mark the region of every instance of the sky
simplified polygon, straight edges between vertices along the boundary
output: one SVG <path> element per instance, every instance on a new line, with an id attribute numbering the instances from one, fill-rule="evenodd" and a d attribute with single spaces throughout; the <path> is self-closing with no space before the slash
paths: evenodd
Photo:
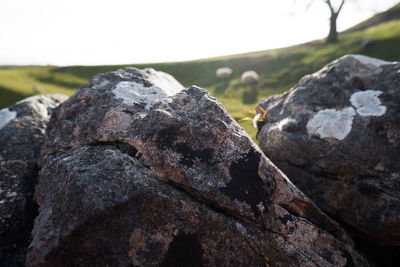
<path id="1" fill-rule="evenodd" d="M 329 28 L 329 9 L 323 0 L 314 0 L 310 8 L 306 8 L 308 0 L 112 0 L 0 0 L 0 65 L 89 65 L 147 63 L 189 60 L 283 47 L 323 38 L 327 35 Z M 400 0 L 347 0 L 338 19 L 338 31 L 344 30 L 396 4 Z M 331 0 L 334 5 L 340 1 Z"/>

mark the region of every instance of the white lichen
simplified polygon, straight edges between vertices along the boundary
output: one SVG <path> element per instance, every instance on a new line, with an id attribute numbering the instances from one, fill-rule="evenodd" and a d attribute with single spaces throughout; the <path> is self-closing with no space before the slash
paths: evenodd
<path id="1" fill-rule="evenodd" d="M 286 118 L 282 120 L 277 123 L 275 127 L 281 131 L 285 129 L 285 127 L 293 124 L 296 124 L 296 120 L 292 118 Z"/>
<path id="2" fill-rule="evenodd" d="M 2 128 L 10 122 L 16 118 L 17 114 L 17 112 L 13 111 L 11 111 L 7 108 L 3 108 L 5 109 L 0 110 L 0 129 Z"/>
<path id="3" fill-rule="evenodd" d="M 147 77 L 153 85 L 149 87 L 147 87 L 140 83 L 136 82 L 130 82 L 126 81 L 118 83 L 113 91 L 112 91 L 116 98 L 122 99 L 124 104 L 131 104 L 133 103 L 145 105 L 145 109 L 149 110 L 152 105 L 157 102 L 170 96 L 174 95 L 185 88 L 171 76 L 168 74 L 150 69 L 143 69 L 149 76 Z"/>
<path id="4" fill-rule="evenodd" d="M 149 80 L 155 85 L 159 87 L 168 92 L 169 92 L 169 95 L 173 95 L 185 88 L 174 78 L 174 77 L 167 73 L 161 71 L 157 71 L 152 68 L 146 68 L 142 70 L 145 72 L 149 75 Z"/>
<path id="5" fill-rule="evenodd" d="M 379 59 L 366 56 L 362 55 L 355 54 L 349 55 L 354 58 L 362 64 L 367 65 L 372 65 L 376 67 L 381 67 L 382 65 L 393 64 L 390 62 Z"/>
<path id="6" fill-rule="evenodd" d="M 359 77 L 367 77 L 381 73 L 383 70 L 382 66 L 392 64 L 394 63 L 386 61 L 379 59 L 370 57 L 362 55 L 350 54 L 351 55 L 346 55 L 334 61 L 334 64 L 337 69 L 342 69 L 349 73 L 345 77 L 349 80 L 356 76 Z M 324 73 L 327 74 L 326 70 Z"/>
<path id="7" fill-rule="evenodd" d="M 342 110 L 329 109 L 321 110 L 311 118 L 308 122 L 306 127 L 309 135 L 316 135 L 322 138 L 335 138 L 339 140 L 343 140 L 348 134 L 351 131 L 353 119 L 356 114 L 355 110 L 351 107 L 348 107 Z"/>
<path id="8" fill-rule="evenodd" d="M 96 90 L 98 89 L 102 89 L 103 88 L 109 84 L 110 84 L 110 81 L 109 81 L 105 79 L 106 80 L 104 80 L 99 84 L 94 85 L 92 88 Z"/>
<path id="9" fill-rule="evenodd" d="M 48 112 L 48 108 L 50 107 L 54 107 L 54 105 L 50 105 L 50 102 L 46 99 L 48 99 L 48 95 L 34 95 L 36 96 L 31 96 L 21 100 L 16 103 L 16 104 L 20 104 L 25 103 L 35 112 L 37 113 L 37 116 L 41 116 L 41 117 L 45 118 L 49 116 Z"/>
<path id="10" fill-rule="evenodd" d="M 297 123 L 297 121 L 295 119 L 287 117 L 273 124 L 270 128 L 271 130 L 275 130 L 284 131 L 289 126 Z"/>
<path id="11" fill-rule="evenodd" d="M 378 97 L 382 92 L 383 91 L 371 90 L 365 90 L 367 91 L 362 91 L 354 93 L 351 95 L 350 100 L 351 104 L 355 107 L 358 114 L 362 116 L 381 116 L 386 113 L 386 106 L 381 105 L 381 101 Z"/>

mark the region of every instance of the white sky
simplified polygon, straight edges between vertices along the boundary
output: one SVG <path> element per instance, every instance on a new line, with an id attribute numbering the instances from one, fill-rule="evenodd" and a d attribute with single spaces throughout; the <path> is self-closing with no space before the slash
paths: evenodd
<path id="1" fill-rule="evenodd" d="M 0 0 L 0 65 L 9 64 L 73 65 L 120 64 L 187 60 L 261 50 L 292 45 L 325 37 L 328 31 L 329 9 L 323 0 L 316 0 L 309 10 L 305 11 L 306 0 L 111 0 Z M 338 31 L 343 30 L 363 20 L 396 4 L 400 0 L 348 0 L 338 18 Z"/>

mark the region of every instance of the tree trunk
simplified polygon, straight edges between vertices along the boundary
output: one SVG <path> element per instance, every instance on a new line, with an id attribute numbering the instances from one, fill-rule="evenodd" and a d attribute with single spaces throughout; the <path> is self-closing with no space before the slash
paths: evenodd
<path id="1" fill-rule="evenodd" d="M 337 26 L 336 28 L 337 23 L 337 19 L 339 14 L 342 9 L 345 2 L 345 0 L 342 0 L 340 5 L 336 12 L 334 8 L 332 5 L 330 0 L 325 0 L 325 1 L 329 8 L 331 12 L 330 25 L 330 29 L 329 34 L 326 40 L 326 43 L 336 43 L 338 40 L 337 35 Z"/>
<path id="2" fill-rule="evenodd" d="M 337 13 L 333 14 L 332 13 L 330 20 L 330 29 L 329 34 L 326 40 L 326 43 L 336 43 L 338 41 L 337 36 L 337 32 L 336 23 L 338 15 Z"/>

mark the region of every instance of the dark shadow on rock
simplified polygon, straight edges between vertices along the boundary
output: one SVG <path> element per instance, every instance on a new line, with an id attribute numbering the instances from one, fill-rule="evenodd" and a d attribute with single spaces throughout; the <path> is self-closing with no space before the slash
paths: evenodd
<path id="1" fill-rule="evenodd" d="M 356 250 L 362 253 L 372 266 L 379 267 L 391 267 L 400 265 L 400 246 L 386 246 L 375 244 L 369 240 L 365 238 L 361 232 L 354 227 L 342 221 L 339 221 L 342 226 L 349 232 L 352 233 L 352 237 L 354 241 L 355 247 Z"/>
<path id="2" fill-rule="evenodd" d="M 179 233 L 173 240 L 170 245 L 163 262 L 161 263 L 160 267 L 179 267 L 177 266 L 185 267 L 183 266 L 199 267 L 203 266 L 203 250 L 196 236 L 191 234 Z"/>

